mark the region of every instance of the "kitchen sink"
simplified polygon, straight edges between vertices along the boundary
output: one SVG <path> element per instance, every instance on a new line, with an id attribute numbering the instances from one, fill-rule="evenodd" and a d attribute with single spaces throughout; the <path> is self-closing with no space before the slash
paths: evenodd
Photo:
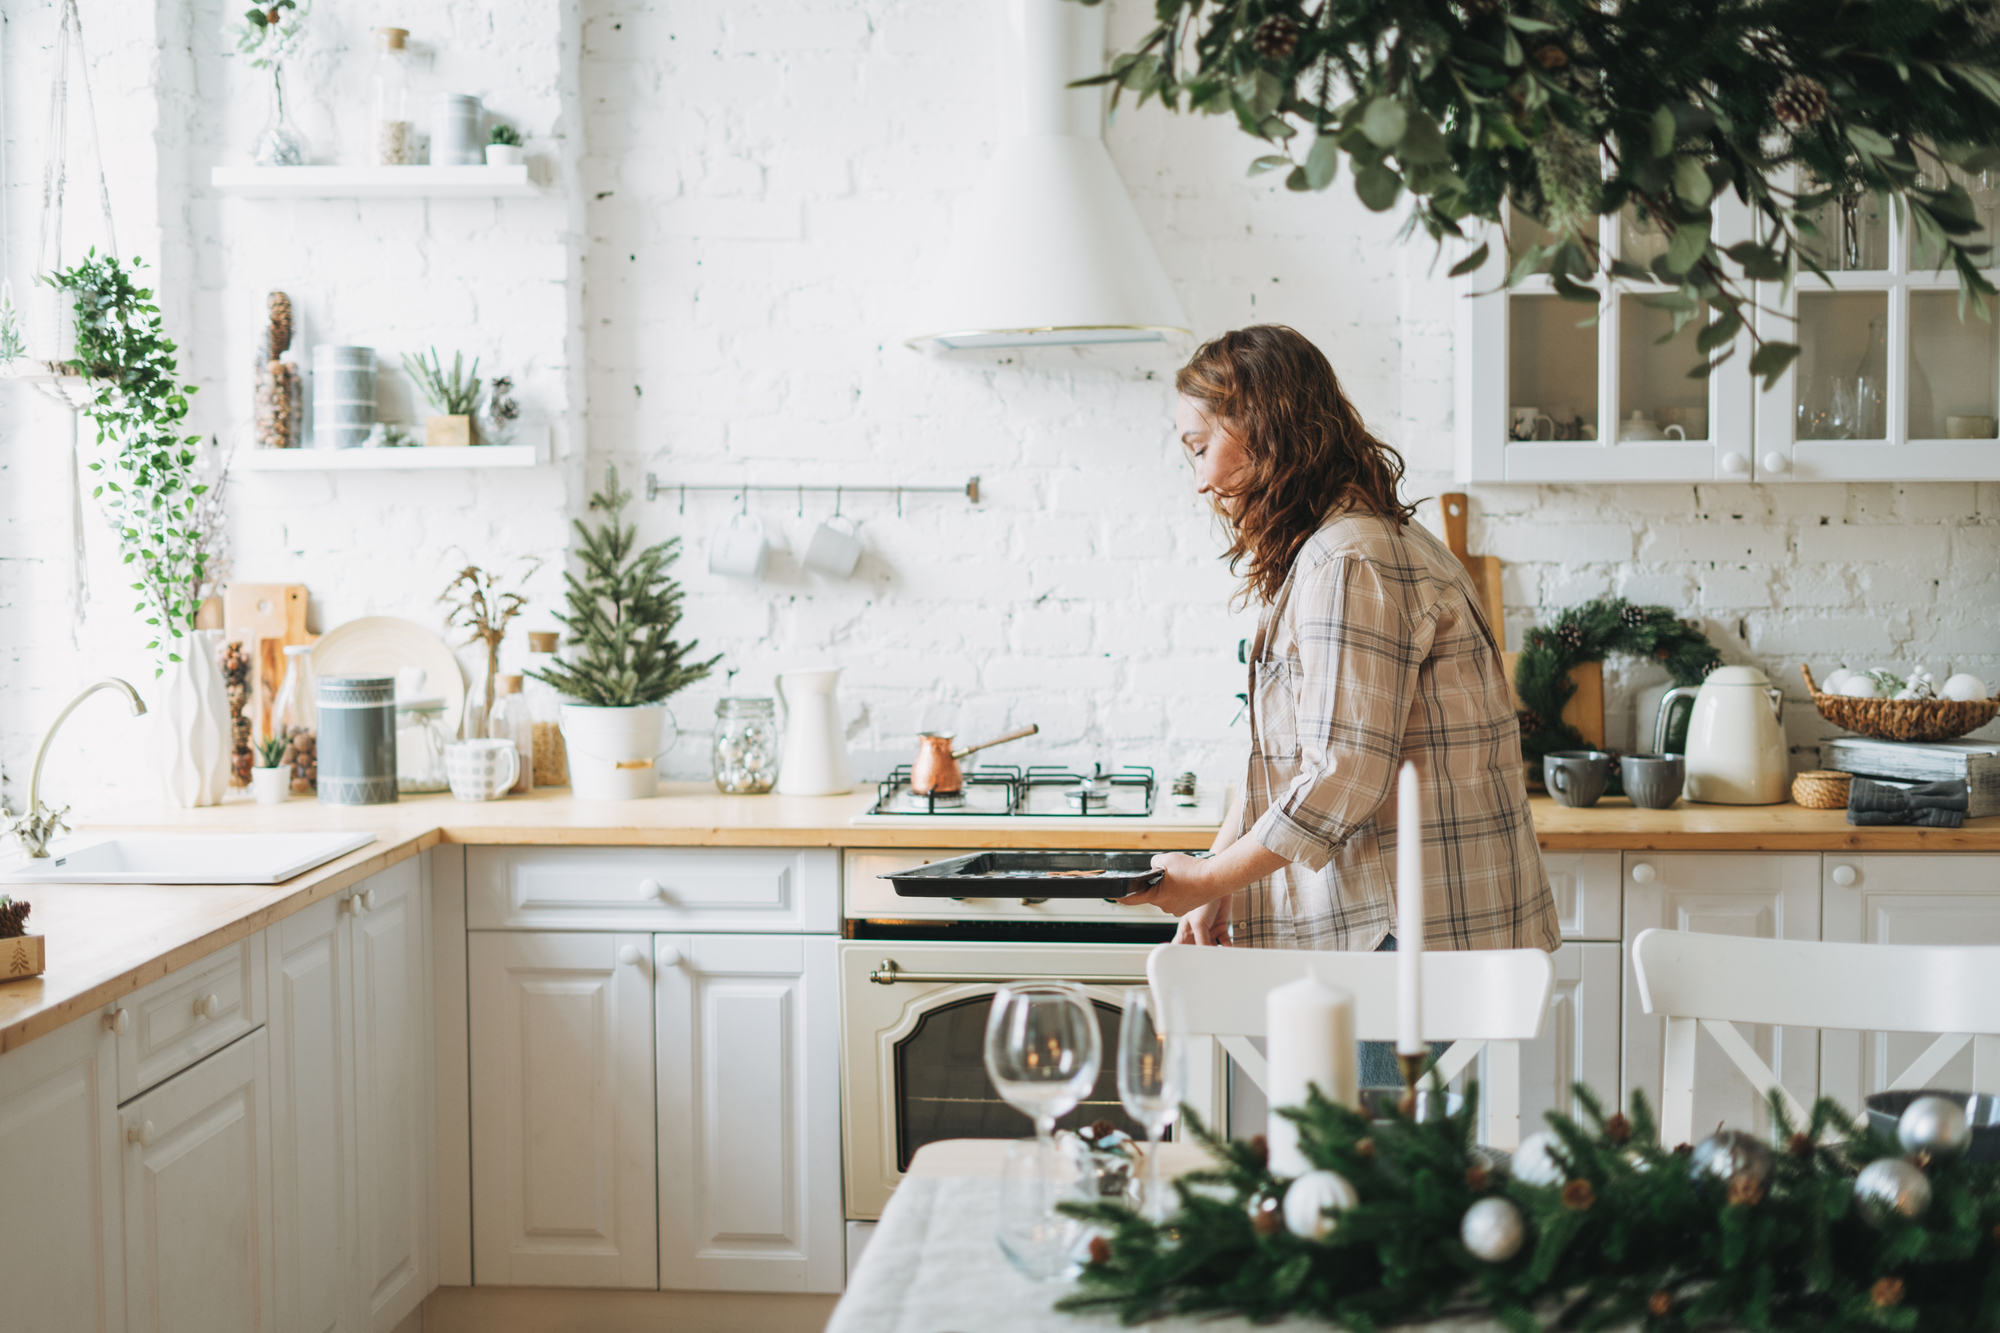
<path id="1" fill-rule="evenodd" d="M 314 832 L 273 834 L 161 834 L 119 835 L 91 842 L 88 836 L 63 840 L 45 860 L 15 858 L 0 864 L 0 886 L 23 883 L 153 884 L 277 884 L 374 841 L 374 833 Z"/>

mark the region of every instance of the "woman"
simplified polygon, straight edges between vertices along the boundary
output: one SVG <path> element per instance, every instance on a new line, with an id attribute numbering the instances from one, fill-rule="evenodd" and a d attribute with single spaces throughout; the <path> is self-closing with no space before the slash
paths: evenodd
<path id="1" fill-rule="evenodd" d="M 1125 903 L 1155 905 L 1181 918 L 1177 942 L 1341 951 L 1394 948 L 1395 777 L 1405 759 L 1417 765 L 1423 814 L 1427 948 L 1557 947 L 1556 909 L 1527 808 L 1518 730 L 1497 644 L 1461 564 L 1396 495 L 1404 464 L 1395 450 L 1368 433 L 1323 354 L 1293 329 L 1266 325 L 1226 333 L 1201 347 L 1178 375 L 1177 431 L 1193 462 L 1198 492 L 1210 496 L 1228 528 L 1231 571 L 1247 564 L 1244 594 L 1263 606 L 1251 662 L 1251 753 L 1246 781 L 1204 860 L 1173 852 L 1154 858 L 1163 880 Z"/>

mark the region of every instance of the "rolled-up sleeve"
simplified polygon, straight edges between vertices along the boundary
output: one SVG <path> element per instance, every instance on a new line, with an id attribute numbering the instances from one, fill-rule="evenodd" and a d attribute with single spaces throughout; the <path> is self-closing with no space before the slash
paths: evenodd
<path id="1" fill-rule="evenodd" d="M 1359 556 L 1339 555 L 1296 575 L 1287 612 L 1294 618 L 1297 663 L 1292 675 L 1298 746 L 1298 773 L 1250 828 L 1250 836 L 1267 849 L 1316 871 L 1324 869 L 1341 845 L 1376 814 L 1391 789 L 1404 747 L 1404 734 L 1416 698 L 1420 668 L 1429 654 L 1436 625 L 1423 608 L 1423 589 Z"/>

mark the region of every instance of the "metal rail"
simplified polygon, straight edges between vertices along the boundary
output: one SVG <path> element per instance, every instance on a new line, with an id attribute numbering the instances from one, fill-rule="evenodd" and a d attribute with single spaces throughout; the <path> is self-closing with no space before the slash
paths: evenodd
<path id="1" fill-rule="evenodd" d="M 803 515 L 803 496 L 806 492 L 835 494 L 835 512 L 839 511 L 841 497 L 847 492 L 894 494 L 900 516 L 903 496 L 907 494 L 936 494 L 963 495 L 973 504 L 980 503 L 980 478 L 974 475 L 962 486 L 934 485 L 863 485 L 701 484 L 661 483 L 654 473 L 648 472 L 645 478 L 645 497 L 649 502 L 657 499 L 661 492 L 678 491 L 680 512 L 685 513 L 685 498 L 688 492 L 724 492 L 741 495 L 746 511 L 749 492 L 791 493 L 798 497 Z"/>
<path id="2" fill-rule="evenodd" d="M 1027 982 L 1067 982 L 1089 986 L 1128 986 L 1145 983 L 1143 975 L 1107 976 L 1070 976 L 1050 974 L 1004 973 L 986 974 L 964 973 L 923 973 L 904 971 L 892 960 L 885 961 L 868 975 L 874 984 L 891 985 L 901 982 L 929 984 L 1009 984 Z"/>

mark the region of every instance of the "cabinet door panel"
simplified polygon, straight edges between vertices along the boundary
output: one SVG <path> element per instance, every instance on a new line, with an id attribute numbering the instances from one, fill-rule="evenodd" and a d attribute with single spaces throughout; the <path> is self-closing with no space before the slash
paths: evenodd
<path id="1" fill-rule="evenodd" d="M 719 1290 L 838 1291 L 842 1280 L 842 1243 L 838 1167 L 836 999 L 834 993 L 834 942 L 830 937 L 661 936 L 657 942 L 661 1277 L 663 1287 Z"/>
<path id="2" fill-rule="evenodd" d="M 523 848 L 468 848 L 466 862 L 469 921 L 473 929 L 745 931 L 784 933 L 837 929 L 839 855 L 830 849 L 597 847 Z"/>
<path id="3" fill-rule="evenodd" d="M 411 860 L 363 882 L 362 909 L 353 915 L 353 986 L 356 1045 L 355 1079 L 357 1260 L 361 1310 L 356 1326 L 388 1333 L 430 1290 L 430 1090 L 426 918 L 420 862 Z"/>
<path id="4" fill-rule="evenodd" d="M 645 935 L 473 932 L 470 943 L 474 1284 L 654 1288 L 658 1272 L 650 937 Z M 628 947 L 637 961 L 620 961 Z"/>
<path id="5" fill-rule="evenodd" d="M 1619 1071 L 1620 1009 L 1620 944 L 1608 943 L 1564 943 L 1553 955 L 1556 975 L 1549 1014 L 1540 1038 L 1521 1047 L 1521 1135 L 1546 1129 L 1545 1114 L 1551 1110 L 1575 1117 L 1577 1113 L 1572 1087 L 1580 1080 L 1605 1100 L 1616 1096 Z"/>
<path id="6" fill-rule="evenodd" d="M 273 1215 L 277 1320 L 281 1333 L 335 1333 L 346 1325 L 353 1264 L 351 1177 L 354 1149 L 351 1105 L 353 1046 L 349 984 L 349 934 L 344 917 L 348 908 L 346 897 L 323 900 L 266 931 L 272 1089 Z"/>
<path id="7" fill-rule="evenodd" d="M 1618 852 L 1544 853 L 1543 858 L 1557 907 L 1558 924 L 1564 939 L 1617 940 L 1621 930 L 1621 858 Z"/>
<path id="8" fill-rule="evenodd" d="M 115 1333 L 125 1327 L 122 1218 L 120 1210 L 120 1132 L 116 1113 L 116 1044 L 98 1014 L 87 1014 L 59 1030 L 0 1057 L 0 1176 L 6 1201 L 0 1212 L 0 1324 L 44 1333 Z"/>
<path id="9" fill-rule="evenodd" d="M 1624 1039 L 1621 1100 L 1641 1089 L 1657 1112 L 1663 1079 L 1665 1021 L 1644 1012 L 1630 960 L 1630 943 L 1642 930 L 1653 927 L 1694 932 L 1802 940 L 1819 939 L 1819 857 L 1815 854 L 1630 853 L 1625 856 L 1626 876 L 1623 1019 Z M 1765 1131 L 1769 1116 L 1762 1100 L 1706 1031 L 1698 1036 L 1693 1124 Z M 1818 1030 L 1739 1025 L 1739 1030 L 1792 1094 L 1809 1106 L 1818 1094 Z"/>
<path id="10" fill-rule="evenodd" d="M 275 1326 L 266 1170 L 270 1154 L 265 1033 L 260 1029 L 123 1107 L 120 1116 L 128 1131 L 143 1131 L 147 1141 L 128 1144 L 123 1169 L 128 1327 L 134 1333 L 260 1333 Z"/>
<path id="11" fill-rule="evenodd" d="M 263 942 L 253 936 L 148 985 L 122 1003 L 133 1012 L 131 1022 L 119 1039 L 119 1097 L 125 1101 L 233 1042 L 264 1022 Z"/>

